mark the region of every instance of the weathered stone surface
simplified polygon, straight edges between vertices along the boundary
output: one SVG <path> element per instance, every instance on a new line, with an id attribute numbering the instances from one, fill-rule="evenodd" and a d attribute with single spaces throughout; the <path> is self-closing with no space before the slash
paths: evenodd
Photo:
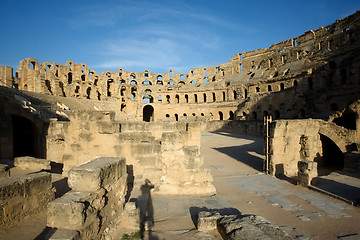
<path id="1" fill-rule="evenodd" d="M 5 178 L 10 177 L 10 169 L 8 165 L 4 164 L 0 164 L 0 178 Z"/>
<path id="2" fill-rule="evenodd" d="M 221 217 L 221 215 L 217 212 L 202 211 L 198 214 L 197 229 L 200 231 L 207 231 L 216 230 L 217 228 L 217 222 Z"/>
<path id="3" fill-rule="evenodd" d="M 74 191 L 96 191 L 102 188 L 108 188 L 112 181 L 117 180 L 126 174 L 124 171 L 125 169 L 125 158 L 111 157 L 102 157 L 94 160 L 90 162 L 85 164 L 71 169 L 69 173 L 68 183 L 70 187 Z"/>
<path id="4" fill-rule="evenodd" d="M 96 212 L 92 212 L 90 208 L 89 209 L 89 204 L 97 198 L 97 195 L 89 192 L 76 192 L 72 191 L 67 193 L 60 198 L 58 198 L 50 203 L 49 202 L 47 213 L 47 226 L 61 229 L 72 230 L 77 230 L 82 229 L 91 223 L 96 217 Z"/>
<path id="5" fill-rule="evenodd" d="M 80 235 L 78 231 L 68 230 L 59 229 L 48 239 L 51 240 L 76 240 L 80 239 Z"/>
<path id="6" fill-rule="evenodd" d="M 283 231 L 278 228 L 274 227 L 271 223 L 262 217 L 253 215 L 231 215 L 229 216 L 225 216 L 219 220 L 218 225 L 218 229 L 220 233 L 224 239 L 233 239 L 239 240 L 241 239 L 246 240 L 250 239 L 261 240 L 290 240 L 291 238 L 286 235 Z"/>
<path id="7" fill-rule="evenodd" d="M 32 214 L 36 214 L 46 208 L 48 202 L 52 201 L 55 196 L 51 182 L 51 174 L 44 172 L 39 172 L 22 176 L 18 176 L 3 178 L 0 182 L 0 227 L 6 229 L 7 227 L 16 225 L 26 216 L 31 216 Z"/>
<path id="8" fill-rule="evenodd" d="M 24 169 L 35 170 L 33 171 L 40 170 L 50 170 L 51 168 L 50 164 L 50 160 L 37 158 L 26 156 L 24 157 L 16 157 L 14 160 L 14 165 L 17 167 Z"/>

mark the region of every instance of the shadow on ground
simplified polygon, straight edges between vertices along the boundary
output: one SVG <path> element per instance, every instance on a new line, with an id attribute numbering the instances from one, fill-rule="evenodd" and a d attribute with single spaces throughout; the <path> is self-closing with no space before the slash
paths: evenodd
<path id="1" fill-rule="evenodd" d="M 360 201 L 360 188 L 350 185 L 336 181 L 330 179 L 326 179 L 321 177 L 319 177 L 316 183 L 312 185 L 324 191 L 325 191 L 336 195 L 347 200 L 351 201 L 355 205 L 359 205 Z"/>
<path id="2" fill-rule="evenodd" d="M 263 169 L 263 159 L 259 157 L 250 154 L 249 152 L 252 152 L 253 146 L 251 146 L 255 143 L 250 144 L 238 146 L 225 147 L 217 148 L 213 148 L 213 149 L 225 154 L 237 160 L 238 161 L 243 163 L 253 168 L 258 171 L 262 171 Z"/>

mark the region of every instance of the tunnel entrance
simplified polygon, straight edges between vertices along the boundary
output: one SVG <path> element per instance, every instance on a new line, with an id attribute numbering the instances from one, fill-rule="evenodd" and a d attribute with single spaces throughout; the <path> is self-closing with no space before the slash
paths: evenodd
<path id="1" fill-rule="evenodd" d="M 12 122 L 13 144 L 13 157 L 27 156 L 38 157 L 36 156 L 35 145 L 35 132 L 34 127 L 31 121 L 23 117 L 15 115 L 12 115 Z"/>
<path id="2" fill-rule="evenodd" d="M 143 121 L 148 122 L 154 121 L 153 120 L 154 108 L 150 105 L 146 105 L 143 109 Z"/>
<path id="3" fill-rule="evenodd" d="M 344 155 L 342 151 L 339 148 L 331 139 L 324 135 L 320 134 L 320 139 L 322 144 L 322 148 L 323 154 L 320 161 L 318 163 L 318 174 L 319 176 L 323 175 L 327 175 L 331 173 L 332 172 L 342 170 L 344 167 Z"/>

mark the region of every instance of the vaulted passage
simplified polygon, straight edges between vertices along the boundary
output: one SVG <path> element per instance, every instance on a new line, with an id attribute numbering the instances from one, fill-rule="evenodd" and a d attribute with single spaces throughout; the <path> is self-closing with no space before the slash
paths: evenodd
<path id="1" fill-rule="evenodd" d="M 148 122 L 154 121 L 153 120 L 154 108 L 150 105 L 146 105 L 143 109 L 143 121 Z"/>
<path id="2" fill-rule="evenodd" d="M 329 138 L 324 135 L 320 134 L 320 139 L 322 144 L 322 148 L 323 154 L 320 161 L 318 165 L 318 171 L 319 175 L 327 175 L 331 172 L 341 170 L 344 168 L 344 156 L 342 152 L 336 144 Z"/>
<path id="3" fill-rule="evenodd" d="M 29 156 L 38 157 L 36 156 L 35 145 L 35 132 L 33 124 L 27 119 L 23 117 L 15 115 L 12 116 L 13 139 L 13 155 L 14 157 L 25 156 Z"/>

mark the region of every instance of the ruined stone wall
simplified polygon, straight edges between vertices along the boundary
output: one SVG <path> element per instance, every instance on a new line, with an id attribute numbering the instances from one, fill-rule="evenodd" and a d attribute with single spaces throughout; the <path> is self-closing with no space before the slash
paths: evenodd
<path id="1" fill-rule="evenodd" d="M 95 159 L 87 163 L 74 168 L 70 171 L 68 181 L 71 191 L 49 203 L 47 214 L 47 226 L 57 229 L 51 239 L 57 239 L 61 235 L 63 240 L 65 235 L 69 239 L 107 239 L 106 237 L 111 231 L 117 227 L 122 212 L 124 208 L 127 185 L 126 163 L 125 158 L 116 158 L 105 157 Z"/>
<path id="2" fill-rule="evenodd" d="M 268 49 L 260 49 L 248 52 L 241 52 L 231 58 L 229 62 L 213 66 L 190 69 L 189 73 L 175 73 L 173 69 L 165 73 L 153 73 L 146 69 L 141 73 L 129 72 L 120 67 L 116 72 L 105 71 L 99 74 L 92 70 L 85 64 L 77 64 L 69 61 L 64 65 L 46 62 L 40 65 L 35 59 L 26 59 L 20 62 L 18 73 L 17 83 L 20 89 L 28 90 L 62 96 L 115 101 L 121 111 L 127 114 L 129 119 L 143 120 L 143 113 L 146 105 L 152 105 L 154 113 L 151 120 L 155 121 L 167 119 L 178 120 L 182 117 L 194 116 L 205 117 L 209 120 L 246 119 L 262 119 L 264 115 L 272 114 L 274 118 L 300 118 L 317 116 L 321 112 L 337 111 L 333 109 L 341 109 L 357 99 L 360 83 L 360 74 L 359 43 L 360 38 L 359 21 L 360 13 L 358 12 L 327 26 L 309 31 L 297 37 L 274 44 Z"/>
<path id="3" fill-rule="evenodd" d="M 13 69 L 11 67 L 5 66 L 0 66 L 0 86 L 4 86 L 11 87 L 13 86 Z"/>
<path id="4" fill-rule="evenodd" d="M 52 188 L 51 177 L 50 173 L 40 172 L 38 173 L 34 173 L 22 176 L 17 176 L 5 178 L 2 178 L 0 182 L 0 227 L 4 229 L 14 226 L 20 222 L 24 218 L 38 213 L 45 209 L 46 209 L 47 204 L 55 198 L 55 194 Z"/>
<path id="5" fill-rule="evenodd" d="M 188 194 L 192 193 L 203 194 L 213 193 L 215 189 L 212 184 L 212 174 L 203 167 L 203 158 L 200 153 L 201 124 L 194 122 L 165 122 L 161 124 L 142 122 L 115 121 L 113 116 L 98 112 L 79 111 L 69 115 L 69 121 L 54 121 L 50 123 L 47 139 L 48 159 L 63 164 L 63 174 L 66 175 L 70 169 L 85 163 L 90 159 L 103 156 L 108 156 L 112 157 L 125 156 L 135 179 L 135 183 L 142 183 L 147 178 L 156 186 L 155 192 L 173 194 Z"/>
<path id="6" fill-rule="evenodd" d="M 290 177 L 297 176 L 298 170 L 298 161 L 314 161 L 321 163 L 323 155 L 323 147 L 320 135 L 321 134 L 331 139 L 344 154 L 347 150 L 347 147 L 356 141 L 356 130 L 349 130 L 327 121 L 310 119 L 304 120 L 277 120 L 270 125 L 270 143 L 269 154 L 270 152 L 269 170 L 270 174 L 277 175 L 284 175 Z"/>

